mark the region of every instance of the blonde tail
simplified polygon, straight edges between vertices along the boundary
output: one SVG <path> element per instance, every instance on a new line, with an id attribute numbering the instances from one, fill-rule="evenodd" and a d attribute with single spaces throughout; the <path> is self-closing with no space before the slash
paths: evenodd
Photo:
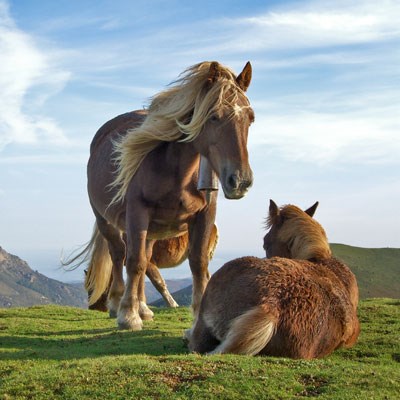
<path id="1" fill-rule="evenodd" d="M 232 353 L 246 355 L 256 355 L 267 345 L 276 331 L 277 323 L 277 319 L 259 305 L 233 320 L 230 328 L 225 338 L 210 354 Z"/>
<path id="2" fill-rule="evenodd" d="M 89 305 L 94 304 L 108 288 L 111 279 L 112 267 L 112 262 L 108 247 L 108 243 L 97 227 L 97 223 L 95 223 L 92 236 L 87 245 L 77 254 L 66 261 L 61 260 L 61 263 L 64 267 L 69 266 L 68 270 L 72 270 L 77 268 L 88 261 L 90 263 L 86 272 L 85 287 L 89 294 Z"/>
<path id="3" fill-rule="evenodd" d="M 91 241 L 92 245 L 90 251 L 90 260 L 85 279 L 85 287 L 89 294 L 89 305 L 94 304 L 103 294 L 109 287 L 110 279 L 111 281 L 112 266 L 112 262 L 107 241 L 97 228 L 97 223 L 95 225 Z"/>

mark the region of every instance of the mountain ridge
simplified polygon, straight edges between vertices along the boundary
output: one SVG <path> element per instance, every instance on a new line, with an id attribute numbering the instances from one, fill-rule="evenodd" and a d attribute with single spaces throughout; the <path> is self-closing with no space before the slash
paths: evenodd
<path id="1" fill-rule="evenodd" d="M 28 306 L 46 304 L 54 304 L 74 306 L 83 308 L 87 307 L 87 298 L 82 282 L 73 284 L 65 283 L 49 278 L 38 272 L 32 270 L 26 262 L 17 256 L 8 253 L 0 246 L 0 307 Z M 400 298 L 400 249 L 387 247 L 381 248 L 365 248 L 336 243 L 332 243 L 331 248 L 335 257 L 340 259 L 350 267 L 356 276 L 360 291 L 360 298 L 386 297 L 393 298 Z M 191 301 L 192 286 L 189 279 L 166 280 L 168 288 L 179 305 L 186 306 L 190 305 Z M 153 286 L 148 282 L 146 286 L 146 294 L 148 301 L 151 305 L 160 307 L 165 306 L 165 302 Z"/>

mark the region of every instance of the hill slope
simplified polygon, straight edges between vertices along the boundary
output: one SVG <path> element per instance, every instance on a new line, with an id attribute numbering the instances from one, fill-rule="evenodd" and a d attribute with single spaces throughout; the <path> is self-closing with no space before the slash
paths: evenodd
<path id="1" fill-rule="evenodd" d="M 86 307 L 87 303 L 86 298 L 86 294 L 81 285 L 66 284 L 49 278 L 31 269 L 26 262 L 14 255 L 8 253 L 0 247 L 0 307 L 21 306 L 29 306 L 33 304 L 54 304 L 67 305 L 79 307 Z"/>
<path id="2" fill-rule="evenodd" d="M 347 264 L 356 276 L 360 292 L 360 298 L 383 297 L 396 298 L 400 298 L 400 249 L 392 248 L 363 248 L 339 244 L 331 244 L 331 248 L 334 256 Z"/>
<path id="3" fill-rule="evenodd" d="M 311 397 L 321 399 L 397 399 L 400 392 L 400 349 L 398 338 L 400 327 L 400 304 L 398 300 L 377 299 L 360 302 L 361 334 L 358 343 L 352 349 L 342 349 L 323 359 L 315 360 L 293 360 L 285 358 L 236 356 L 231 355 L 205 356 L 189 354 L 182 340 L 182 332 L 191 325 L 191 317 L 188 308 L 170 309 L 155 309 L 155 321 L 145 321 L 143 332 L 118 331 L 114 321 L 104 313 L 59 306 L 43 306 L 28 308 L 0 309 L 0 399 L 50 399 L 54 400 L 75 399 L 182 399 L 303 399 Z"/>

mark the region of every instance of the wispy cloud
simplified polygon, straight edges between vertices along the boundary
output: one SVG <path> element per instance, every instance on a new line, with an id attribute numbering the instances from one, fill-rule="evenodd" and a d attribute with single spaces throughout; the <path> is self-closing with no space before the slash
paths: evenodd
<path id="1" fill-rule="evenodd" d="M 400 128 L 400 122 L 396 116 L 386 110 L 379 112 L 375 109 L 372 114 L 366 110 L 361 112 L 337 113 L 321 113 L 289 111 L 285 114 L 266 116 L 262 116 L 252 128 L 250 139 L 250 146 L 254 148 L 264 145 L 263 150 L 266 154 L 272 152 L 280 154 L 283 158 L 302 161 L 320 165 L 332 163 L 345 164 L 359 163 L 368 164 L 399 164 L 400 143 L 397 139 Z"/>
<path id="2" fill-rule="evenodd" d="M 280 49 L 307 48 L 367 43 L 388 40 L 400 37 L 400 31 L 397 26 L 400 16 L 400 4 L 396 1 L 375 2 L 362 0 L 349 2 L 343 1 L 328 2 L 322 1 L 304 2 L 292 4 L 289 10 L 287 4 L 284 9 L 280 9 L 252 17 L 227 20 L 226 25 L 238 25 L 242 27 L 242 32 L 230 46 L 236 46 L 237 50 L 257 51 L 269 49 Z"/>
<path id="3" fill-rule="evenodd" d="M 0 69 L 0 150 L 6 145 L 13 142 L 18 143 L 34 143 L 40 140 L 54 144 L 65 143 L 67 140 L 57 122 L 47 115 L 41 115 L 41 105 L 46 101 L 48 96 L 61 89 L 68 79 L 69 73 L 54 66 L 51 54 L 39 49 L 33 38 L 19 29 L 9 15 L 7 2 L 0 1 L 0 52 L 1 56 Z"/>

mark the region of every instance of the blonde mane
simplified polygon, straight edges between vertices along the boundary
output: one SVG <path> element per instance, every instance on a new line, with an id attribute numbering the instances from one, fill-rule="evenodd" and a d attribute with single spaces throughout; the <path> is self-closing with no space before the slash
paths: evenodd
<path id="1" fill-rule="evenodd" d="M 292 258 L 305 260 L 318 259 L 316 260 L 331 258 L 332 255 L 326 234 L 324 230 L 320 224 L 301 209 L 293 205 L 287 205 L 280 208 L 279 214 L 282 221 L 284 221 L 282 226 L 278 232 L 278 239 L 287 244 L 290 250 Z M 271 226 L 273 222 L 268 219 L 267 226 Z"/>
<path id="2" fill-rule="evenodd" d="M 203 62 L 189 68 L 168 88 L 153 97 L 149 107 L 147 115 L 144 121 L 139 127 L 129 130 L 126 136 L 114 143 L 114 157 L 117 167 L 116 177 L 111 186 L 118 189 L 110 204 L 123 201 L 130 182 L 145 157 L 162 142 L 180 141 L 185 142 L 194 140 L 200 133 L 204 124 L 214 112 L 223 108 L 228 109 L 232 118 L 243 108 L 237 105 L 239 94 L 248 100 L 244 93 L 237 84 L 235 74 L 228 68 L 219 64 L 219 79 L 211 84 L 208 79 L 211 62 Z"/>

